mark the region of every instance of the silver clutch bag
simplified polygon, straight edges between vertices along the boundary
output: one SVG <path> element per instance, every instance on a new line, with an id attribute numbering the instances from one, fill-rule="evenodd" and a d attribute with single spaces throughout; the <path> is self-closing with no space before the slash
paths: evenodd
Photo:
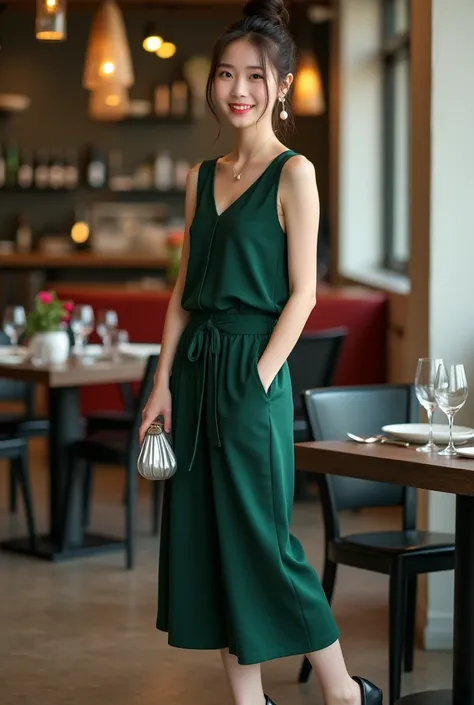
<path id="1" fill-rule="evenodd" d="M 137 468 L 140 475 L 149 480 L 165 480 L 170 478 L 176 473 L 176 457 L 163 429 L 162 425 L 158 422 L 153 422 L 146 432 L 139 454 L 137 462 Z"/>

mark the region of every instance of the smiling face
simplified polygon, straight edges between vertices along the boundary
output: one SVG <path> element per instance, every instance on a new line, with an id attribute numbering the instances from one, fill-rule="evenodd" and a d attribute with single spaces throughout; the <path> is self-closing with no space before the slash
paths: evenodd
<path id="1" fill-rule="evenodd" d="M 214 79 L 214 96 L 216 105 L 224 117 L 236 128 L 244 128 L 254 125 L 258 121 L 263 122 L 268 120 L 271 125 L 272 111 L 279 94 L 275 68 L 268 64 L 266 72 L 261 59 L 259 50 L 250 41 L 242 39 L 232 42 L 225 50 L 216 68 Z"/>

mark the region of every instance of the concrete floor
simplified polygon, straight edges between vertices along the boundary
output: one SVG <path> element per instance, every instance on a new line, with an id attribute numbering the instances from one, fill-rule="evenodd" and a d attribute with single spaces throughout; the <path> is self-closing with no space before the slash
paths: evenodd
<path id="1" fill-rule="evenodd" d="M 150 520 L 148 486 L 143 481 L 141 488 L 137 568 L 130 573 L 124 569 L 124 558 L 121 553 L 55 565 L 0 552 L 0 705 L 181 705 L 185 702 L 202 705 L 232 705 L 218 652 L 181 651 L 167 646 L 166 635 L 155 629 L 157 561 L 157 541 L 149 534 Z M 333 607 L 342 634 L 341 641 L 350 673 L 367 676 L 385 689 L 387 682 L 387 578 L 350 568 L 340 568 Z M 263 667 L 266 692 L 280 705 L 323 705 L 314 676 L 305 687 L 296 683 L 301 657 L 292 657 L 266 663 Z M 119 470 L 103 470 L 98 473 L 92 521 L 94 528 L 120 534 L 123 524 L 122 496 L 124 476 Z M 403 694 L 433 687 L 450 687 L 451 653 L 418 651 L 414 673 L 404 677 Z M 310 561 L 319 570 L 322 563 L 322 525 L 318 504 L 298 504 L 294 510 L 293 533 L 302 541 Z M 45 449 L 42 441 L 34 441 L 30 449 L 35 501 L 40 529 L 44 527 L 46 496 Z M 344 532 L 395 526 L 398 521 L 397 513 L 391 512 L 351 514 L 343 517 L 342 526 Z M 22 513 L 13 519 L 8 515 L 6 493 L 7 481 L 6 465 L 0 461 L 0 537 L 25 533 Z"/>

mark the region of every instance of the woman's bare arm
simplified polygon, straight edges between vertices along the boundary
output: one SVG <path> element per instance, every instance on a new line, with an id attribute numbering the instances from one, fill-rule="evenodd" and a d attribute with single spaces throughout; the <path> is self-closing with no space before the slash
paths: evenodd
<path id="1" fill-rule="evenodd" d="M 190 243 L 190 226 L 195 213 L 197 192 L 197 180 L 199 169 L 199 164 L 193 167 L 188 173 L 186 185 L 185 220 L 185 229 L 183 245 L 178 275 L 168 306 L 164 324 L 161 346 L 161 351 L 154 379 L 156 384 L 168 384 L 177 345 L 189 318 L 189 313 L 181 308 L 181 299 L 185 283 Z"/>
<path id="2" fill-rule="evenodd" d="M 258 370 L 264 387 L 267 391 L 271 383 L 293 349 L 316 302 L 317 256 L 317 241 L 319 222 L 319 200 L 314 167 L 305 157 L 298 155 L 289 160 L 284 166 L 281 178 L 280 197 L 284 215 L 288 247 L 288 263 L 290 287 L 290 297 L 282 312 L 268 344 L 258 363 Z"/>
<path id="3" fill-rule="evenodd" d="M 190 245 L 190 227 L 195 213 L 197 197 L 197 184 L 199 168 L 199 163 L 189 171 L 186 184 L 185 221 L 185 229 L 183 246 L 178 275 L 169 303 L 166 314 L 161 345 L 161 350 L 157 367 L 154 377 L 154 383 L 152 391 L 142 413 L 142 423 L 139 430 L 140 445 L 148 428 L 160 414 L 164 416 L 164 428 L 167 433 L 171 430 L 171 411 L 172 401 L 169 386 L 169 381 L 177 346 L 182 333 L 188 321 L 189 315 L 181 306 L 181 301 L 186 275 Z"/>

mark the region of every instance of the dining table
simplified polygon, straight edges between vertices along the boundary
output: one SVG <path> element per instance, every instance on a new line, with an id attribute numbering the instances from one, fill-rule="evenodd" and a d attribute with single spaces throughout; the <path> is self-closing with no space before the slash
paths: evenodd
<path id="1" fill-rule="evenodd" d="M 3 550 L 24 554 L 53 561 L 59 561 L 107 551 L 123 549 L 125 539 L 87 531 L 83 528 L 81 487 L 76 487 L 68 528 L 67 549 L 64 545 L 62 533 L 62 515 L 65 480 L 69 445 L 84 436 L 84 422 L 81 416 L 80 393 L 81 388 L 88 385 L 98 385 L 142 381 L 149 354 L 159 354 L 160 345 L 147 345 L 144 351 L 144 345 L 127 343 L 127 354 L 119 354 L 112 357 L 70 357 L 66 363 L 37 365 L 26 359 L 17 362 L 7 357 L 0 357 L 0 378 L 7 378 L 45 386 L 47 390 L 49 426 L 49 454 L 48 473 L 49 477 L 47 531 L 37 537 L 36 546 L 32 548 L 29 538 L 22 537 L 3 540 L 0 545 Z"/>
<path id="2" fill-rule="evenodd" d="M 404 696 L 397 701 L 397 705 L 474 705 L 474 459 L 441 456 L 436 453 L 418 453 L 415 446 L 403 447 L 383 443 L 364 444 L 348 441 L 315 441 L 295 444 L 295 459 L 297 470 L 385 482 L 452 494 L 456 496 L 455 543 L 455 574 L 453 636 L 453 663 L 452 686 L 450 690 L 434 690 L 415 693 Z"/>

